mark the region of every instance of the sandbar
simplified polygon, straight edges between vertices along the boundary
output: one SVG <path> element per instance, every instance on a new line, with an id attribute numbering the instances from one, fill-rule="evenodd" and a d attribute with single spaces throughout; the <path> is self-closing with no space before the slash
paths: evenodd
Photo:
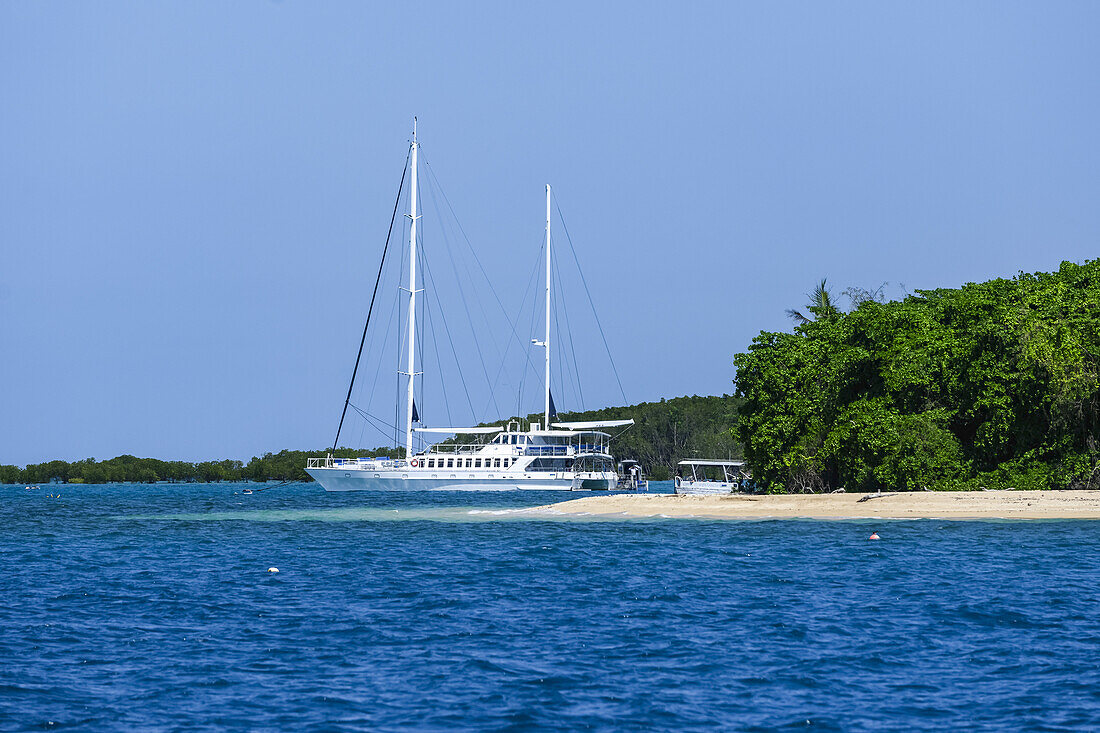
<path id="1" fill-rule="evenodd" d="M 538 508 L 549 512 L 571 515 L 615 515 L 631 517 L 712 518 L 727 519 L 781 518 L 848 519 L 870 518 L 897 519 L 941 518 L 946 519 L 1100 519 L 1100 490 L 1059 490 L 1037 491 L 998 490 L 994 491 L 937 491 L 870 494 L 863 493 L 703 496 L 665 494 L 618 494 L 594 496 L 561 502 Z"/>

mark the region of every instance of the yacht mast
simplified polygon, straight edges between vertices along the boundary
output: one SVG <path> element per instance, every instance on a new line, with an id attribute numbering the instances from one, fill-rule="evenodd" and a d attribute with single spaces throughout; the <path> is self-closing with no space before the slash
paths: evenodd
<path id="1" fill-rule="evenodd" d="M 418 143 L 416 139 L 416 120 L 414 116 L 414 127 L 410 153 L 411 157 L 410 213 L 409 268 L 409 277 L 408 334 L 406 428 L 405 435 L 406 461 L 413 455 L 412 430 L 415 378 L 414 363 L 415 347 L 416 264 L 417 198 L 418 189 L 417 173 Z"/>
<path id="2" fill-rule="evenodd" d="M 550 429 L 550 404 L 551 400 L 550 391 L 550 368 L 551 356 L 550 339 L 551 317 L 551 186 L 546 183 L 546 277 L 545 300 L 545 389 L 544 412 L 544 429 Z"/>

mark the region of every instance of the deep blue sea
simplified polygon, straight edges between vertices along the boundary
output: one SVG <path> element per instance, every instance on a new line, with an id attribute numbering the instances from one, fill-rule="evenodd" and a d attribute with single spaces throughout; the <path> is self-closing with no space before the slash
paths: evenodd
<path id="1" fill-rule="evenodd" d="M 568 519 L 504 511 L 573 496 L 539 493 L 327 494 L 315 485 L 280 487 L 245 496 L 241 484 L 0 487 L 0 730 L 449 730 L 976 729 L 1079 730 L 1100 728 L 1100 521 L 759 521 Z"/>

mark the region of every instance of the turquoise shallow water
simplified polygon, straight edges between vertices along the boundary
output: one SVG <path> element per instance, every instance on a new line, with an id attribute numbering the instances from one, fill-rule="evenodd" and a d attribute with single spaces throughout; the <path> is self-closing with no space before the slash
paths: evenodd
<path id="1" fill-rule="evenodd" d="M 311 484 L 242 495 L 240 485 L 0 487 L 0 728 L 101 730 L 226 728 L 255 730 L 796 729 L 1093 729 L 1100 726 L 1100 523 L 1081 521 L 1007 522 L 861 522 L 565 519 L 512 510 L 565 497 L 539 493 L 327 494 Z M 865 540 L 873 528 L 884 540 Z"/>

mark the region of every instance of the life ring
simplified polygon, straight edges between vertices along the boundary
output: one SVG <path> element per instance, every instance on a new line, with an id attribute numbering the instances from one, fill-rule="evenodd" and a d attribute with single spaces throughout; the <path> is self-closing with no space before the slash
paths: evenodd
<path id="1" fill-rule="evenodd" d="M 415 468 L 418 467 L 419 463 L 418 459 L 413 458 L 410 463 L 411 467 Z"/>

